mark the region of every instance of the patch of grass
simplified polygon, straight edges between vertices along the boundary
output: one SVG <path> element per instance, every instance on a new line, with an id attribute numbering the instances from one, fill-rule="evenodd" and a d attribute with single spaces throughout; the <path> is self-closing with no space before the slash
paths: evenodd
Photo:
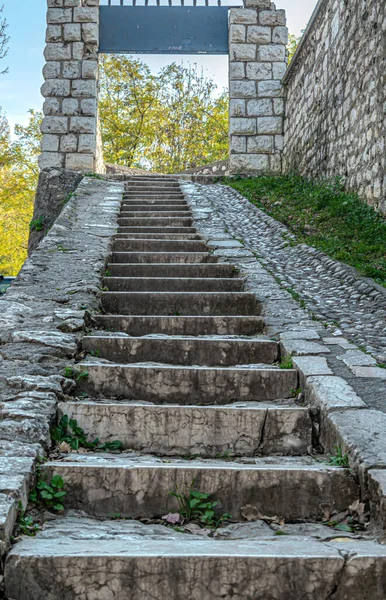
<path id="1" fill-rule="evenodd" d="M 169 493 L 176 498 L 178 503 L 180 517 L 186 522 L 195 521 L 203 525 L 216 528 L 224 521 L 231 518 L 230 514 L 224 513 L 221 517 L 216 516 L 215 509 L 219 502 L 211 500 L 211 494 L 201 492 L 194 490 L 195 481 L 193 481 L 187 493 L 188 494 L 183 494 L 177 485 L 174 492 Z"/>
<path id="2" fill-rule="evenodd" d="M 39 216 L 38 218 L 34 219 L 30 222 L 30 231 L 35 231 L 39 232 L 44 230 L 45 217 L 43 216 Z"/>
<path id="3" fill-rule="evenodd" d="M 329 463 L 329 465 L 334 466 L 345 468 L 349 468 L 349 460 L 348 455 L 343 453 L 343 451 L 342 447 L 338 445 L 334 447 L 335 453 L 334 455 L 330 456 Z"/>
<path id="4" fill-rule="evenodd" d="M 81 427 L 80 427 L 75 419 L 71 419 L 65 414 L 51 433 L 51 438 L 59 444 L 65 442 L 75 451 L 82 447 L 91 450 L 106 452 L 112 451 L 121 450 L 123 443 L 117 440 L 103 444 L 100 444 L 98 438 L 90 442 L 87 435 Z"/>
<path id="5" fill-rule="evenodd" d="M 286 370 L 292 369 L 294 368 L 292 355 L 290 355 L 285 358 L 282 358 L 281 362 L 280 363 L 280 368 Z"/>
<path id="6" fill-rule="evenodd" d="M 296 238 L 298 243 L 306 243 L 319 249 L 334 258 L 354 267 L 364 276 L 371 277 L 378 283 L 386 287 L 386 221 L 372 208 L 368 206 L 355 194 L 344 192 L 342 182 L 338 179 L 331 182 L 313 182 L 296 175 L 264 176 L 252 178 L 224 179 L 223 182 L 237 190 L 257 206 L 279 221 L 287 225 Z"/>

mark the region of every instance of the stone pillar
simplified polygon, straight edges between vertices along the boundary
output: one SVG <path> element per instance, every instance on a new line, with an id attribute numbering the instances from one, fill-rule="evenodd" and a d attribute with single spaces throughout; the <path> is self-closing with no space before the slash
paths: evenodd
<path id="1" fill-rule="evenodd" d="M 245 0 L 245 8 L 231 9 L 230 14 L 229 52 L 230 60 L 229 70 L 230 84 L 230 172 L 244 174 L 281 173 L 284 121 L 284 102 L 282 80 L 286 70 L 286 47 L 288 40 L 285 10 L 276 10 L 275 5 L 269 0 Z"/>
<path id="2" fill-rule="evenodd" d="M 44 117 L 42 125 L 42 153 L 39 159 L 40 169 L 55 168 L 63 168 L 75 171 L 95 171 L 97 163 L 97 90 L 99 34 L 99 0 L 48 0 L 46 46 L 44 54 L 46 61 L 43 71 L 45 82 L 42 87 L 42 93 L 45 98 L 44 107 Z"/>

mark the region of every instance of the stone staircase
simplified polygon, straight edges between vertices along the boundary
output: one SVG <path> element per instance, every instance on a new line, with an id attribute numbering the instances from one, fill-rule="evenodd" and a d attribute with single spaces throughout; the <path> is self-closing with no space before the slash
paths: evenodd
<path id="1" fill-rule="evenodd" d="M 103 283 L 102 314 L 94 317 L 99 330 L 83 338 L 83 349 L 87 356 L 79 367 L 89 374 L 78 383 L 77 397 L 60 405 L 59 413 L 75 418 L 80 426 L 103 443 L 119 439 L 123 444 L 123 453 L 90 453 L 64 455 L 45 464 L 42 471 L 48 479 L 58 473 L 65 480 L 67 514 L 47 523 L 37 537 L 18 542 L 8 557 L 5 571 L 8 600 L 193 600 L 380 600 L 385 598 L 386 549 L 374 541 L 323 526 L 326 513 L 344 511 L 359 498 L 359 487 L 349 471 L 313 459 L 308 453 L 312 440 L 312 423 L 308 408 L 294 403 L 299 378 L 296 369 L 281 369 L 278 343 L 265 337 L 261 307 L 253 294 L 243 291 L 244 282 L 231 263 L 219 263 L 193 225 L 192 213 L 176 180 L 166 177 L 134 177 L 127 183 L 112 254 Z M 170 493 L 178 489 L 187 494 L 192 484 L 197 491 L 212 494 L 220 514 L 230 513 L 233 524 L 223 524 L 214 535 L 163 526 L 157 519 L 179 508 Z"/>

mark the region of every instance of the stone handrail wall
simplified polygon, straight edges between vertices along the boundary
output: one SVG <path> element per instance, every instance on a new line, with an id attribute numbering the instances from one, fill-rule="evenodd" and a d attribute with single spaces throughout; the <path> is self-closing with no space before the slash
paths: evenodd
<path id="1" fill-rule="evenodd" d="M 358 192 L 368 203 L 386 214 L 386 157 L 385 153 L 386 133 L 385 111 L 386 107 L 386 5 L 383 0 L 320 0 L 296 54 L 284 78 L 286 93 L 286 111 L 283 165 L 286 172 L 295 170 L 307 176 L 315 178 L 340 176 L 345 179 L 347 189 Z"/>

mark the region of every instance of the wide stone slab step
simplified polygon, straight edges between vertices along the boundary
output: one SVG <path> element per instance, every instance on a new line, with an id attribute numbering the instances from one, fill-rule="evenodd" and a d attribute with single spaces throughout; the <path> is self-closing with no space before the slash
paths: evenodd
<path id="1" fill-rule="evenodd" d="M 115 364 L 90 362 L 80 364 L 88 376 L 78 382 L 78 393 L 86 392 L 90 397 L 112 399 L 116 398 L 151 402 L 156 404 L 203 405 L 217 404 L 222 405 L 238 401 L 273 401 L 277 399 L 291 398 L 298 387 L 298 374 L 296 370 L 273 369 L 264 365 L 253 367 L 222 367 L 180 366 L 143 363 L 135 364 Z"/>
<path id="2" fill-rule="evenodd" d="M 160 207 L 162 210 L 162 207 L 167 206 L 185 207 L 189 206 L 186 201 L 182 200 L 158 200 L 148 199 L 146 200 L 142 200 L 139 206 L 144 207 Z M 123 200 L 121 205 L 130 207 L 131 206 L 138 206 L 137 200 Z"/>
<path id="3" fill-rule="evenodd" d="M 118 225 L 124 227 L 158 227 L 162 228 L 167 227 L 190 227 L 193 225 L 193 221 L 191 217 L 154 217 L 152 218 L 146 217 L 126 218 L 118 217 Z"/>
<path id="4" fill-rule="evenodd" d="M 177 199 L 185 199 L 184 195 L 179 188 L 168 188 L 166 187 L 153 189 L 149 187 L 144 187 L 146 188 L 135 190 L 130 189 L 124 192 L 123 197 L 124 199 L 141 198 L 151 198 L 160 199 L 164 198 Z"/>
<path id="5" fill-rule="evenodd" d="M 140 277 L 136 278 L 130 277 L 108 277 L 103 280 L 103 286 L 108 288 L 111 291 L 131 291 L 190 292 L 195 291 L 200 292 L 211 292 L 215 291 L 224 292 L 237 292 L 243 289 L 244 283 L 243 279 L 230 278 L 226 279 L 216 278 L 166 278 L 158 277 L 152 278 Z"/>
<path id="6" fill-rule="evenodd" d="M 176 263 L 180 264 L 185 263 L 198 263 L 217 262 L 218 258 L 208 252 L 138 252 L 125 252 L 115 251 L 111 257 L 111 261 L 117 263 Z"/>
<path id="7" fill-rule="evenodd" d="M 167 264 L 157 263 L 132 264 L 126 263 L 109 263 L 107 268 L 109 273 L 112 277 L 146 277 L 191 278 L 230 278 L 236 275 L 236 268 L 230 263 L 201 263 L 179 264 L 171 263 Z"/>
<path id="8" fill-rule="evenodd" d="M 114 251 L 121 252 L 185 252 L 208 252 L 208 247 L 205 241 L 201 240 L 165 240 L 133 239 L 128 239 L 114 238 Z"/>
<path id="9" fill-rule="evenodd" d="M 182 600 L 279 600 L 384 600 L 386 571 L 386 547 L 374 542 L 337 538 L 327 542 L 306 536 L 262 536 L 256 539 L 236 539 L 224 540 L 205 538 L 178 532 L 160 525 L 145 525 L 137 521 L 112 520 L 103 522 L 84 517 L 69 516 L 48 522 L 35 538 L 25 538 L 15 546 L 8 557 L 5 570 L 6 596 L 15 600 L 76 600 Z"/>
<path id="10" fill-rule="evenodd" d="M 254 294 L 242 292 L 104 292 L 101 296 L 102 308 L 108 313 L 138 315 L 171 315 L 247 315 L 260 314 L 261 306 L 257 301 Z"/>
<path id="11" fill-rule="evenodd" d="M 161 205 L 158 205 L 154 203 L 145 203 L 139 204 L 135 202 L 123 202 L 121 207 L 122 212 L 132 211 L 153 212 L 167 211 L 190 212 L 190 207 L 185 203 L 170 203 L 170 204 L 166 202 Z"/>
<path id="12" fill-rule="evenodd" d="M 156 234 L 158 233 L 167 235 L 168 234 L 197 234 L 197 231 L 195 227 L 171 227 L 167 226 L 163 227 L 156 227 L 149 225 L 141 226 L 128 227 L 122 226 L 118 227 L 118 235 L 123 234 L 141 233 L 142 234 L 152 233 Z"/>
<path id="13" fill-rule="evenodd" d="M 159 218 L 187 218 L 192 217 L 191 211 L 174 210 L 154 211 L 138 210 L 134 211 L 130 210 L 124 210 L 122 209 L 119 214 L 119 219 L 134 218 L 144 218 L 148 219 Z"/>
<path id="14" fill-rule="evenodd" d="M 115 239 L 134 239 L 157 240 L 202 240 L 203 238 L 197 233 L 155 233 L 150 232 L 148 233 L 128 233 L 120 232 L 115 235 Z"/>
<path id="15" fill-rule="evenodd" d="M 66 486 L 66 507 L 84 511 L 95 516 L 104 517 L 119 513 L 122 517 L 137 518 L 155 518 L 178 510 L 177 500 L 170 494 L 178 488 L 181 494 L 186 494 L 193 483 L 195 489 L 212 495 L 218 502 L 216 509 L 219 514 L 230 513 L 235 520 L 241 520 L 245 507 L 252 507 L 252 511 L 266 517 L 277 517 L 289 522 L 308 520 L 320 521 L 325 519 L 325 507 L 339 512 L 347 509 L 355 501 L 359 499 L 359 489 L 349 470 L 325 465 L 308 458 L 277 457 L 273 458 L 255 458 L 253 464 L 212 459 L 186 460 L 173 458 L 165 459 L 128 453 L 117 454 L 67 454 L 61 460 L 49 462 L 42 466 L 42 475 L 49 480 L 57 474 L 64 479 Z"/>
<path id="16" fill-rule="evenodd" d="M 243 364 L 271 364 L 278 360 L 278 342 L 267 340 L 247 340 L 211 338 L 145 337 L 98 336 L 86 336 L 82 338 L 82 347 L 84 351 L 113 362 L 122 363 L 152 362 L 179 365 L 188 365 L 227 366 Z"/>
<path id="17" fill-rule="evenodd" d="M 96 315 L 92 317 L 98 327 L 111 331 L 121 332 L 136 336 L 152 334 L 177 335 L 189 335 L 193 336 L 204 335 L 234 335 L 251 336 L 261 334 L 264 328 L 264 319 L 259 316 L 139 316 L 117 315 Z"/>
<path id="18" fill-rule="evenodd" d="M 207 406 L 209 407 L 171 405 L 161 406 L 131 402 L 102 402 L 83 401 L 81 402 L 64 402 L 59 405 L 59 417 L 66 415 L 76 420 L 92 439 L 98 438 L 103 443 L 119 440 L 123 443 L 123 448 L 163 456 L 196 456 L 214 458 L 219 455 L 224 457 L 229 456 L 286 455 L 299 456 L 307 454 L 308 448 L 312 444 L 311 435 L 312 426 L 308 408 L 295 406 L 288 404 L 246 403 L 232 404 L 225 407 Z"/>

